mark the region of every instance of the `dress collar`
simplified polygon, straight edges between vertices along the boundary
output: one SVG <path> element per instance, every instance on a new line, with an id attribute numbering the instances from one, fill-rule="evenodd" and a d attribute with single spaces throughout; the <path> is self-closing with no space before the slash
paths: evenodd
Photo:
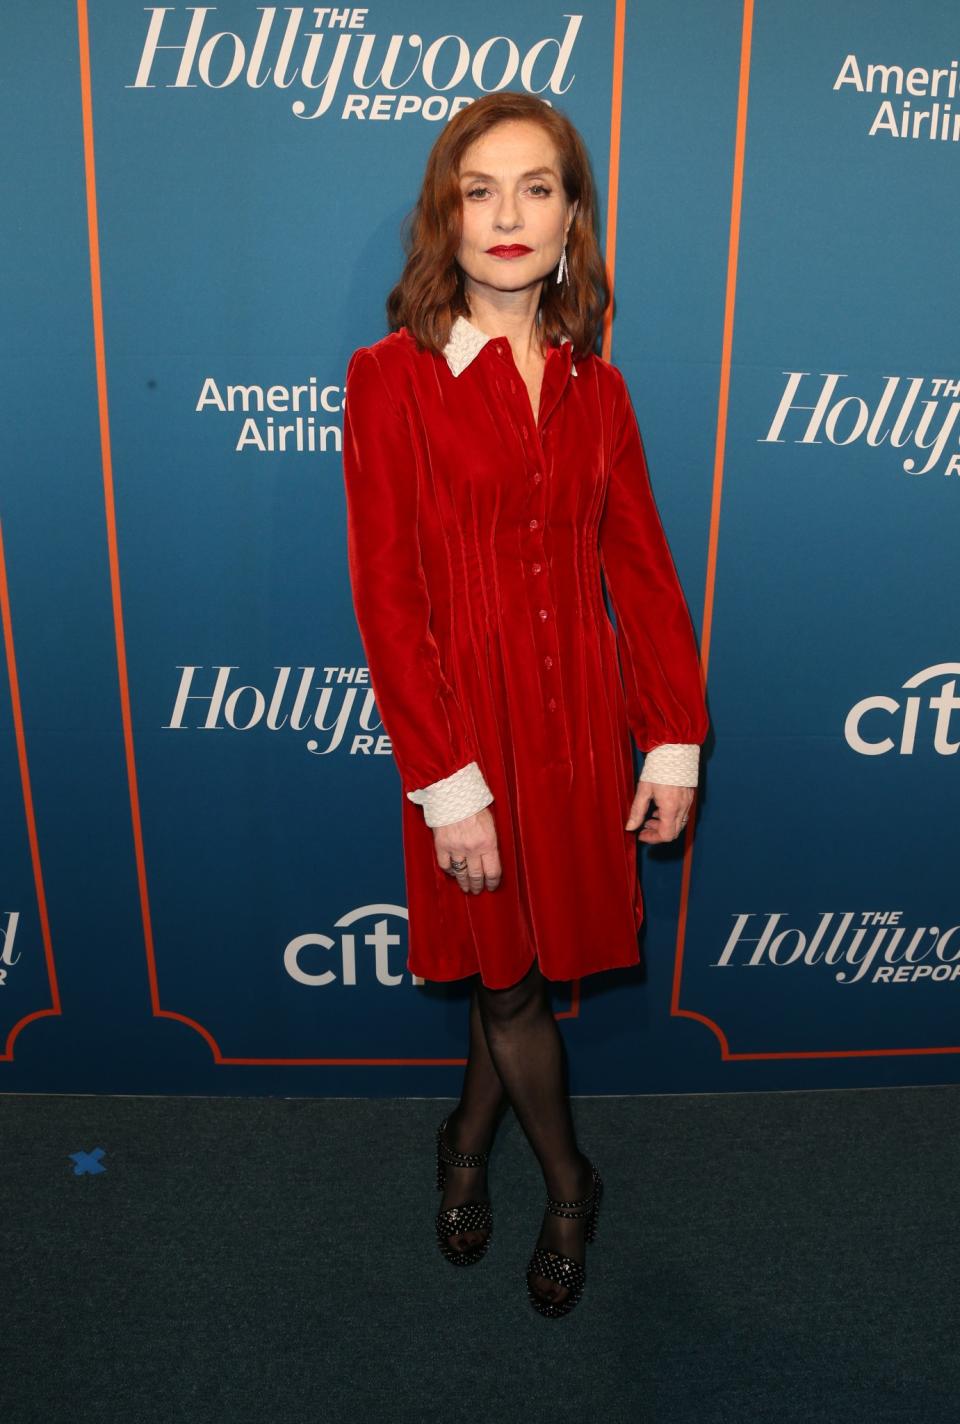
<path id="1" fill-rule="evenodd" d="M 454 377 L 460 375 L 492 337 L 482 331 L 462 315 L 458 315 L 452 326 L 449 339 L 443 350 L 443 354 Z M 565 334 L 561 339 L 561 345 L 568 343 L 572 345 L 571 338 Z M 577 376 L 576 365 L 571 365 L 572 375 Z"/>

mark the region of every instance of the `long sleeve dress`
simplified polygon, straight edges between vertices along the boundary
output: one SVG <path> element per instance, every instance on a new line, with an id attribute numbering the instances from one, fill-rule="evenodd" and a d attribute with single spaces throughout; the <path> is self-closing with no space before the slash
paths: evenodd
<path id="1" fill-rule="evenodd" d="M 630 735 L 645 755 L 642 777 L 661 784 L 696 786 L 700 749 L 709 728 L 693 627 L 653 497 L 636 417 L 620 370 L 593 354 L 574 363 L 569 339 L 548 348 L 537 420 L 507 339 L 491 338 L 460 315 L 442 355 L 420 348 L 405 327 L 353 353 L 347 366 L 343 445 L 348 565 L 355 612 L 378 710 L 390 742 L 403 793 L 401 822 L 408 915 L 408 970 L 440 982 L 478 973 L 487 987 L 507 987 L 523 977 L 536 957 L 546 978 L 559 981 L 638 962 L 643 900 L 637 873 L 637 837 L 624 827 L 636 789 Z M 432 827 L 454 822 L 486 806 L 494 817 L 503 874 L 497 889 L 467 894 L 437 862 Z M 616 632 L 604 606 L 601 572 L 614 609 Z"/>

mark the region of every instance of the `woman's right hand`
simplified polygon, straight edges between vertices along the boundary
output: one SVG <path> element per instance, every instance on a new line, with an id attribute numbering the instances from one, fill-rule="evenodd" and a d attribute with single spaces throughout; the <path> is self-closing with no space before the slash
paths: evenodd
<path id="1" fill-rule="evenodd" d="M 494 818 L 489 808 L 484 808 L 473 815 L 451 824 L 434 828 L 435 847 L 438 863 L 444 872 L 455 877 L 464 893 L 480 893 L 485 889 L 494 890 L 499 886 L 502 875 Z M 464 868 L 453 870 L 451 860 Z"/>

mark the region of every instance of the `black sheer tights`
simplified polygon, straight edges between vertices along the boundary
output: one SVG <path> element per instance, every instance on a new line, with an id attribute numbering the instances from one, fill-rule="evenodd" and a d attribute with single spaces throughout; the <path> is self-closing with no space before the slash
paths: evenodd
<path id="1" fill-rule="evenodd" d="M 522 980 L 508 988 L 493 990 L 474 979 L 470 1011 L 470 1049 L 460 1101 L 449 1119 L 444 1139 L 452 1149 L 464 1152 L 488 1151 L 506 1103 L 512 1106 L 540 1164 L 548 1194 L 565 1200 L 587 1197 L 593 1183 L 589 1162 L 577 1147 L 565 1077 L 564 1045 L 550 1005 L 547 986 L 536 960 Z M 563 1219 L 545 1212 L 537 1245 L 584 1262 L 585 1219 Z M 441 1205 L 444 1209 L 471 1200 L 487 1200 L 485 1169 L 449 1168 Z M 529 1282 L 544 1299 L 561 1302 L 568 1293 L 566 1288 L 532 1273 Z M 472 1230 L 447 1239 L 456 1250 L 482 1241 L 486 1233 Z"/>

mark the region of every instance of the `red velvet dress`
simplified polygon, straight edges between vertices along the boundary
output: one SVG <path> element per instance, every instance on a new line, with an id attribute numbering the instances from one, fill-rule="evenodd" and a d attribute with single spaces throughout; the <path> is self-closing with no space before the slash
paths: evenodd
<path id="1" fill-rule="evenodd" d="M 535 956 L 548 980 L 565 980 L 636 962 L 644 904 L 637 874 L 637 834 L 624 828 L 635 791 L 630 735 L 644 753 L 664 744 L 702 744 L 708 729 L 694 631 L 653 498 L 635 413 L 621 372 L 594 354 L 573 364 L 569 341 L 548 349 L 537 421 L 507 340 L 486 338 L 456 376 L 445 356 L 421 349 L 405 327 L 352 354 L 347 370 L 343 449 L 349 570 L 355 610 L 374 693 L 401 780 L 403 845 L 408 915 L 408 970 L 428 980 L 452 980 L 478 972 L 487 987 L 506 987 L 524 976 Z M 475 761 L 489 790 L 504 875 L 497 890 L 468 894 L 437 863 L 433 830 L 409 794 L 448 777 Z M 616 616 L 616 634 L 604 604 L 601 570 Z"/>

